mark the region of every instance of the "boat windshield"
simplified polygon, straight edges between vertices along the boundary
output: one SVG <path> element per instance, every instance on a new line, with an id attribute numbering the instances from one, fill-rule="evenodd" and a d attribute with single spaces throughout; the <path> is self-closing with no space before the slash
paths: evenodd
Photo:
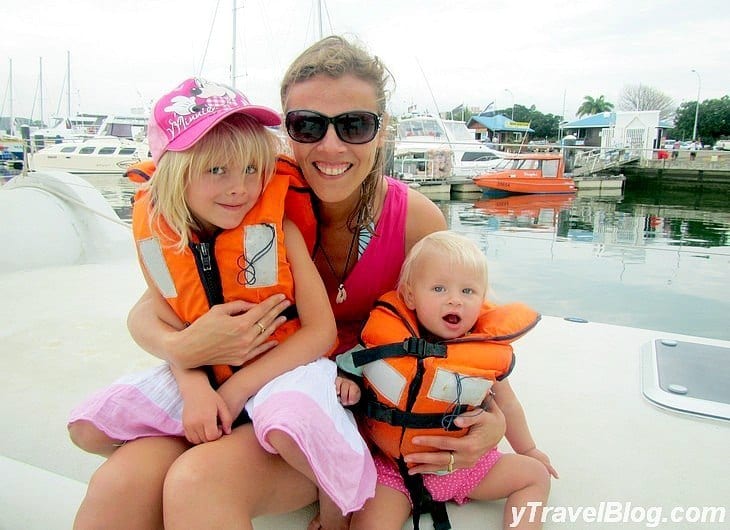
<path id="1" fill-rule="evenodd" d="M 543 160 L 542 165 L 542 171 L 543 177 L 557 177 L 559 164 L 559 160 L 555 159 L 550 159 L 548 160 Z"/>
<path id="2" fill-rule="evenodd" d="M 417 136 L 421 137 L 424 136 L 439 138 L 445 137 L 445 132 L 436 119 L 428 117 L 421 118 L 413 118 L 402 121 L 398 123 L 398 136 L 402 138 Z"/>
<path id="3" fill-rule="evenodd" d="M 455 121 L 445 121 L 444 124 L 454 142 L 474 142 L 475 138 L 474 131 L 467 128 L 465 122 Z"/>
<path id="4" fill-rule="evenodd" d="M 494 169 L 499 170 L 504 170 L 515 169 L 520 160 L 512 159 L 506 158 L 508 159 L 503 159 L 494 166 Z"/>

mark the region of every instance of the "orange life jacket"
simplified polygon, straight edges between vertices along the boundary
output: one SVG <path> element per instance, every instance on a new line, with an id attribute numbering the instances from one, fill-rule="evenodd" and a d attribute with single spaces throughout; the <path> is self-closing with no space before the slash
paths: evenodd
<path id="1" fill-rule="evenodd" d="M 294 290 L 293 279 L 286 255 L 283 227 L 285 203 L 294 205 L 301 210 L 294 213 L 306 221 L 307 216 L 312 217 L 311 226 L 316 228 L 311 206 L 305 210 L 307 193 L 297 193 L 290 202 L 290 177 L 296 165 L 290 166 L 282 161 L 277 163 L 277 170 L 267 184 L 256 204 L 246 215 L 238 227 L 221 231 L 208 241 L 200 241 L 193 233 L 189 247 L 180 253 L 175 247 L 179 239 L 163 219 L 150 226 L 150 197 L 147 190 L 139 190 L 135 196 L 133 211 L 133 231 L 141 264 L 178 316 L 186 323 L 191 323 L 216 304 L 236 300 L 259 302 L 273 294 L 282 293 L 293 302 Z M 290 318 L 272 334 L 272 338 L 281 341 L 299 328 L 298 318 Z M 212 371 L 212 382 L 218 386 L 231 375 L 234 369 L 228 366 L 213 366 Z M 283 167 L 289 171 L 278 171 Z"/>
<path id="2" fill-rule="evenodd" d="M 410 453 L 428 451 L 426 447 L 413 445 L 412 438 L 418 435 L 440 435 L 463 436 L 467 431 L 453 426 L 453 420 L 460 414 L 480 406 L 488 394 L 493 383 L 507 377 L 513 368 L 514 356 L 510 343 L 534 327 L 541 316 L 523 304 L 516 303 L 498 306 L 485 302 L 477 322 L 470 333 L 460 338 L 431 342 L 421 338 L 415 313 L 408 309 L 396 292 L 392 290 L 377 301 L 361 334 L 361 342 L 367 348 L 353 353 L 354 366 L 362 366 L 365 391 L 364 424 L 367 435 L 386 454 L 395 459 Z"/>

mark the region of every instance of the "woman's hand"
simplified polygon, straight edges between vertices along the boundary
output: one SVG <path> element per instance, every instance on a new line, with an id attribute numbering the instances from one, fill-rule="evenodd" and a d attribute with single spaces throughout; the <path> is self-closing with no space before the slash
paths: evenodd
<path id="1" fill-rule="evenodd" d="M 130 311 L 127 322 L 130 333 L 139 346 L 153 355 L 167 361 L 173 366 L 184 369 L 216 364 L 240 365 L 275 346 L 276 342 L 265 342 L 286 319 L 278 315 L 291 304 L 282 294 L 274 295 L 257 304 L 240 301 L 231 302 L 215 306 L 189 326 L 185 326 L 156 288 L 149 287 Z"/>
<path id="2" fill-rule="evenodd" d="M 468 433 L 460 438 L 445 436 L 418 436 L 413 438 L 414 443 L 437 450 L 432 452 L 414 453 L 405 456 L 405 462 L 417 465 L 409 469 L 409 474 L 443 471 L 448 469 L 453 454 L 452 469 L 461 469 L 473 467 L 480 458 L 497 445 L 504 435 L 506 428 L 505 417 L 493 401 L 488 412 L 481 409 L 464 413 L 454 421 L 458 427 L 470 429 Z"/>
<path id="3" fill-rule="evenodd" d="M 240 301 L 229 302 L 215 306 L 182 331 L 169 333 L 164 349 L 170 362 L 182 368 L 191 368 L 204 365 L 221 364 L 239 366 L 276 346 L 277 341 L 267 341 L 273 332 L 287 319 L 278 315 L 291 304 L 283 295 L 274 295 L 257 304 Z"/>

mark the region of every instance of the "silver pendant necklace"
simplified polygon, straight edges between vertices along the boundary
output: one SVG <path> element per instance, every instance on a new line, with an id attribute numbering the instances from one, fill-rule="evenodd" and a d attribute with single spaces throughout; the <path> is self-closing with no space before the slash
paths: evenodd
<path id="1" fill-rule="evenodd" d="M 344 284 L 344 280 L 347 273 L 357 237 L 358 231 L 356 231 L 352 237 L 345 264 L 341 275 L 337 274 L 326 251 L 325 250 L 323 245 L 318 245 L 318 249 L 321 250 L 323 256 L 333 276 L 338 283 L 337 294 L 335 300 L 336 304 L 341 304 L 345 302 L 347 298 L 347 293 Z"/>

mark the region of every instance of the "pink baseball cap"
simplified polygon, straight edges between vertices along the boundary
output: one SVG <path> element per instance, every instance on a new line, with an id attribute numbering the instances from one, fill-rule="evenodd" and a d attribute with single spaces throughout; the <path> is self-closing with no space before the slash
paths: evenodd
<path id="1" fill-rule="evenodd" d="M 148 141 L 153 160 L 157 164 L 165 151 L 184 151 L 192 146 L 218 123 L 230 115 L 239 113 L 251 116 L 265 126 L 275 126 L 281 123 L 280 115 L 274 110 L 267 107 L 252 105 L 242 93 L 226 85 L 210 82 L 200 78 L 190 78 L 184 81 L 173 90 L 159 99 L 155 105 L 148 126 Z"/>

